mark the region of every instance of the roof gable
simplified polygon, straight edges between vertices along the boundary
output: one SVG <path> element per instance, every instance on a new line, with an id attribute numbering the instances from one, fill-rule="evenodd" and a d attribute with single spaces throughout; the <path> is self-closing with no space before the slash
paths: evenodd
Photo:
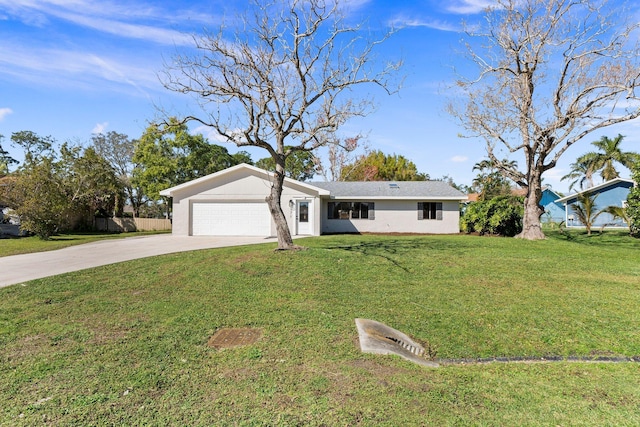
<path id="1" fill-rule="evenodd" d="M 554 201 L 560 198 L 561 197 L 560 194 L 559 194 L 550 187 L 544 187 L 542 191 L 543 195 L 548 195 L 548 196 L 553 198 Z"/>
<path id="2" fill-rule="evenodd" d="M 262 177 L 269 180 L 273 179 L 274 173 L 243 163 L 187 182 L 161 191 L 159 195 L 167 197 L 174 197 L 175 194 L 195 188 L 207 185 L 215 186 L 217 182 L 222 182 L 228 179 L 234 175 L 241 176 L 253 175 Z M 285 185 L 302 188 L 320 195 L 329 195 L 328 191 L 322 189 L 290 178 L 285 178 Z"/>
<path id="3" fill-rule="evenodd" d="M 620 178 L 616 178 L 611 180 L 576 193 L 557 199 L 556 202 L 566 202 L 575 199 L 579 196 L 584 194 L 599 193 L 605 192 L 610 189 L 618 186 L 622 184 L 626 184 L 634 187 L 634 181 L 629 179 Z"/>

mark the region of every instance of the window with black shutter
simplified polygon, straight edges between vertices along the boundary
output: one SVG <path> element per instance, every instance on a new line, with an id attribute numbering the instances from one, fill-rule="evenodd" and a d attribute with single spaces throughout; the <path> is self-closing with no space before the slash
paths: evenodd
<path id="1" fill-rule="evenodd" d="M 356 220 L 363 219 L 374 220 L 374 202 L 328 202 L 328 219 L 354 219 Z"/>
<path id="2" fill-rule="evenodd" d="M 443 220 L 442 209 L 442 202 L 418 202 L 417 205 L 418 220 Z"/>

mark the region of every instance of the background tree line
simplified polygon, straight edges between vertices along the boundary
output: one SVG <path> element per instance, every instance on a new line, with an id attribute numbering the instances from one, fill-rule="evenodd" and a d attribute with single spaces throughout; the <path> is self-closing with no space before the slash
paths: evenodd
<path id="1" fill-rule="evenodd" d="M 10 144 L 23 150 L 24 159 L 20 164 L 2 149 L 2 135 L 0 141 L 0 207 L 7 206 L 20 218 L 21 227 L 45 239 L 61 231 L 92 229 L 94 217 L 107 217 L 129 215 L 136 217 L 167 217 L 170 209 L 169 201 L 159 195 L 161 190 L 243 163 L 254 164 L 246 150 L 231 154 L 225 147 L 211 143 L 201 134 L 191 134 L 185 124 L 174 117 L 162 124 L 150 124 L 138 140 L 114 131 L 92 135 L 90 143 L 66 142 L 59 144 L 52 136 L 41 136 L 29 131 L 16 132 L 11 135 Z M 429 176 L 418 171 L 414 163 L 399 154 L 387 155 L 379 151 L 371 151 L 359 143 L 359 138 L 351 138 L 349 144 L 335 143 L 329 151 L 333 154 L 322 162 L 315 152 L 295 150 L 286 160 L 286 175 L 296 180 L 307 181 L 317 176 L 339 180 L 363 181 L 370 180 L 427 180 Z M 275 163 L 271 157 L 256 160 L 255 166 L 275 172 Z"/>
<path id="2" fill-rule="evenodd" d="M 21 163 L 9 157 L 0 144 L 0 180 L 0 205 L 9 207 L 20 219 L 21 227 L 45 239 L 61 231 L 91 229 L 94 217 L 123 216 L 126 207 L 134 217 L 164 217 L 168 211 L 167 201 L 158 195 L 160 190 L 218 171 L 242 162 L 252 163 L 246 152 L 231 154 L 223 147 L 210 143 L 201 135 L 191 135 L 185 125 L 177 124 L 177 120 L 172 119 L 167 125 L 150 124 L 139 139 L 131 139 L 126 135 L 112 131 L 105 134 L 94 134 L 89 144 L 66 142 L 60 144 L 51 136 L 40 136 L 30 131 L 14 132 L 10 139 L 12 146 L 22 148 L 25 160 Z M 17 165 L 14 171 L 10 171 L 10 165 Z"/>
<path id="3" fill-rule="evenodd" d="M 150 124 L 138 140 L 114 131 L 93 135 L 88 146 L 69 142 L 59 144 L 50 136 L 42 137 L 30 131 L 15 132 L 11 137 L 11 144 L 23 149 L 24 161 L 20 164 L 3 149 L 0 135 L 0 206 L 10 206 L 21 221 L 23 228 L 45 238 L 64 230 L 91 230 L 94 217 L 124 216 L 125 207 L 135 217 L 166 217 L 170 211 L 169 201 L 159 195 L 160 190 L 243 163 L 254 164 L 249 154 L 243 150 L 231 155 L 225 147 L 211 143 L 201 134 L 194 135 L 177 119 L 173 118 L 162 124 Z M 418 172 L 415 164 L 403 156 L 370 150 L 357 137 L 329 147 L 328 156 L 322 161 L 314 152 L 296 151 L 286 159 L 286 175 L 294 180 L 307 181 L 318 177 L 338 181 L 406 181 L 429 180 L 429 174 Z M 465 208 L 461 223 L 463 231 L 507 235 L 516 235 L 522 228 L 522 196 L 517 194 L 517 185 L 502 174 L 493 161 L 486 159 L 475 164 L 473 168 L 478 173 L 469 187 L 457 185 L 448 177 L 440 178 L 462 191 L 477 193 L 478 201 Z M 614 140 L 604 136 L 593 144 L 598 150 L 580 155 L 572 166 L 573 170 L 562 179 L 573 179 L 570 188 L 579 184 L 581 190 L 593 185 L 593 176 L 599 174 L 606 181 L 620 176 L 615 163 L 631 169 L 637 179 L 639 161 L 637 153 L 622 151 L 620 145 L 624 136 L 618 135 Z M 625 221 L 637 237 L 640 221 L 638 191 L 634 190 L 630 195 L 627 208 L 610 207 L 596 212 L 593 198 L 580 199 L 576 213 L 584 224 L 590 224 L 601 214 L 606 212 Z M 272 171 L 276 170 L 273 159 L 268 157 L 255 162 L 255 166 Z M 517 168 L 517 163 L 504 159 L 501 167 Z M 18 165 L 12 173 L 9 168 Z"/>

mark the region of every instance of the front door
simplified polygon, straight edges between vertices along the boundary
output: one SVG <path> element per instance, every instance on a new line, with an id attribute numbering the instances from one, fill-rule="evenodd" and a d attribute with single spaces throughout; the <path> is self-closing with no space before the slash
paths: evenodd
<path id="1" fill-rule="evenodd" d="M 308 235 L 312 234 L 312 224 L 310 220 L 311 212 L 310 205 L 310 201 L 303 200 L 299 200 L 297 203 L 297 213 L 296 217 L 297 229 L 297 235 Z"/>

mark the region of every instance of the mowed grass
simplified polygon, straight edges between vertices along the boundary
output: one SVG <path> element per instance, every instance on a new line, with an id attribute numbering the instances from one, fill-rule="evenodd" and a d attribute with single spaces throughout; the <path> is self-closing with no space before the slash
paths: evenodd
<path id="1" fill-rule="evenodd" d="M 42 240 L 35 236 L 23 237 L 9 237 L 0 239 L 0 257 L 29 253 L 47 251 L 60 249 L 71 246 L 107 239 L 122 238 L 153 234 L 164 233 L 157 231 L 151 232 L 108 233 L 94 233 L 90 232 L 86 233 L 62 234 L 53 236 L 48 240 Z"/>
<path id="2" fill-rule="evenodd" d="M 442 359 L 560 355 L 565 356 L 640 356 L 640 242 L 618 233 L 588 236 L 576 232 L 537 242 L 469 236 L 327 236 L 296 241 L 309 249 L 290 253 L 275 252 L 272 244 L 174 254 L 102 267 L 0 289 L 0 426 L 41 425 L 272 425 L 276 426 L 319 425 L 551 425 L 555 426 L 640 425 L 640 364 L 576 362 L 447 365 L 436 369 L 421 367 L 394 356 L 362 354 L 359 350 L 354 318 L 376 319 L 427 343 Z M 219 350 L 207 346 L 208 339 L 222 327 L 249 327 L 262 329 L 262 339 L 250 346 Z"/>

